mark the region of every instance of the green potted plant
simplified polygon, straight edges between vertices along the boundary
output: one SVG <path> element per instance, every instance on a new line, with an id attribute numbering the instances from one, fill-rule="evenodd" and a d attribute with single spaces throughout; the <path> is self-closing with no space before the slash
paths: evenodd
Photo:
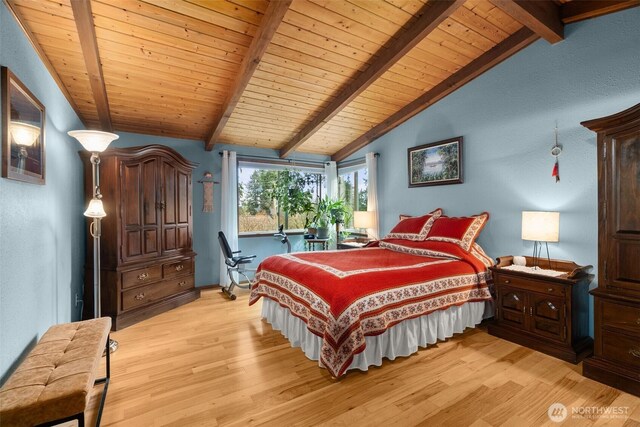
<path id="1" fill-rule="evenodd" d="M 317 226 L 317 238 L 328 238 L 330 225 L 333 225 L 348 222 L 351 214 L 350 210 L 343 200 L 333 201 L 324 196 L 316 205 L 315 215 L 313 221 Z"/>

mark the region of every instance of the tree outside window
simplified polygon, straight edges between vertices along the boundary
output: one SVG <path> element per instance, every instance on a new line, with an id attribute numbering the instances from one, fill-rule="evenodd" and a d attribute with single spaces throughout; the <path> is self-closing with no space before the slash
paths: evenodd
<path id="1" fill-rule="evenodd" d="M 274 168 L 264 169 L 240 164 L 238 176 L 238 198 L 239 206 L 238 211 L 239 219 L 238 224 L 240 233 L 262 232 L 276 231 L 279 225 L 283 224 L 286 230 L 303 230 L 308 224 L 313 208 L 313 204 L 326 193 L 326 184 L 323 174 L 291 169 L 278 169 Z"/>
<path id="2" fill-rule="evenodd" d="M 338 177 L 339 195 L 353 211 L 367 211 L 367 203 L 368 171 L 364 164 L 361 168 L 343 173 L 339 173 Z M 348 224 L 344 224 L 344 228 L 347 229 L 353 228 L 353 221 L 351 218 Z"/>

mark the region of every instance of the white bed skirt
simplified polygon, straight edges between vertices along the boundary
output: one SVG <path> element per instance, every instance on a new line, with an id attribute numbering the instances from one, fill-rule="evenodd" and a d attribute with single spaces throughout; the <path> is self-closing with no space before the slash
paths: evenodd
<path id="1" fill-rule="evenodd" d="M 392 327 L 380 335 L 365 337 L 366 347 L 364 351 L 354 356 L 354 360 L 347 369 L 359 369 L 365 372 L 371 365 L 380 366 L 383 358 L 393 360 L 397 357 L 403 357 L 408 356 L 418 351 L 418 347 L 425 347 L 429 344 L 433 344 L 438 340 L 444 340 L 451 337 L 455 333 L 462 333 L 466 327 L 474 327 L 484 319 L 493 316 L 493 300 L 484 302 L 470 302 L 416 318 L 403 321 Z M 310 332 L 304 322 L 291 314 L 288 309 L 282 307 L 276 302 L 266 297 L 262 297 L 262 318 L 272 325 L 273 329 L 280 331 L 290 342 L 293 347 L 300 347 L 309 359 L 319 361 L 322 344 L 322 338 Z"/>

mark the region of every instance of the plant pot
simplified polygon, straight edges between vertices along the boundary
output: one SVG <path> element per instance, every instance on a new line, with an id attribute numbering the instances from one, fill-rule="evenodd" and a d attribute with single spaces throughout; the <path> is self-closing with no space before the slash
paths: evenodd
<path id="1" fill-rule="evenodd" d="M 317 228 L 315 227 L 308 227 L 307 232 L 308 234 L 312 235 L 316 235 L 317 233 Z"/>
<path id="2" fill-rule="evenodd" d="M 321 239 L 325 239 L 329 237 L 329 228 L 327 227 L 318 227 L 317 230 L 316 238 Z"/>

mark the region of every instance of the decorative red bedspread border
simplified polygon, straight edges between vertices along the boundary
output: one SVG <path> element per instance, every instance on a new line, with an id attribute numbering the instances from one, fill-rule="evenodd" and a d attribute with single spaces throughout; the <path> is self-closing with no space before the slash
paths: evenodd
<path id="1" fill-rule="evenodd" d="M 343 375 L 355 356 L 366 347 L 365 337 L 380 334 L 399 322 L 472 301 L 482 301 L 492 299 L 486 282 L 490 279 L 486 259 L 465 252 L 441 249 L 448 244 L 438 242 L 436 250 L 428 251 L 429 256 L 416 255 L 414 250 L 400 251 L 392 245 L 388 248 L 368 248 L 345 251 L 306 252 L 268 257 L 259 265 L 249 304 L 253 304 L 263 296 L 274 300 L 306 323 L 308 330 L 322 338 L 320 363 L 335 377 Z M 485 255 L 480 248 L 478 254 Z"/>

